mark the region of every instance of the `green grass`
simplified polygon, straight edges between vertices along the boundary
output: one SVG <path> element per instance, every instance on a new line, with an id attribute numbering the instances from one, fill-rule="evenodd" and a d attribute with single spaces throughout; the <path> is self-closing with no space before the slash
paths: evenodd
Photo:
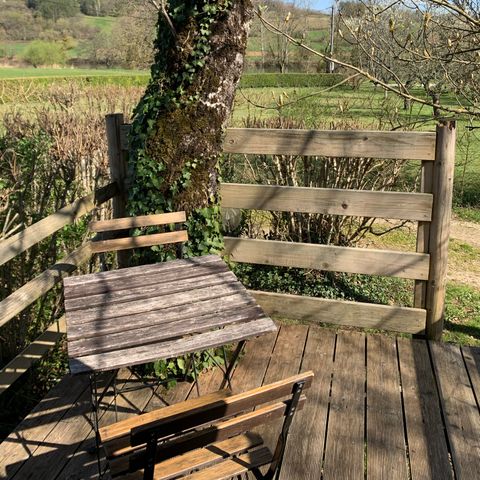
<path id="1" fill-rule="evenodd" d="M 445 329 L 443 335 L 443 340 L 466 345 L 480 346 L 480 292 L 468 286 L 450 283 L 447 285 L 446 304 L 446 316 Z"/>
<path id="2" fill-rule="evenodd" d="M 105 75 L 109 76 L 118 75 L 148 75 L 148 72 L 122 69 L 91 69 L 69 68 L 11 68 L 5 67 L 0 69 L 0 80 L 20 79 L 29 78 L 61 78 L 72 77 L 95 76 L 100 76 Z"/>
<path id="3" fill-rule="evenodd" d="M 117 17 L 103 17 L 83 16 L 83 22 L 91 26 L 99 29 L 99 30 L 108 32 L 112 30 L 113 26 L 117 23 L 118 19 Z"/>
<path id="4" fill-rule="evenodd" d="M 456 217 L 463 220 L 476 223 L 480 223 L 480 208 L 466 207 L 454 207 L 453 211 Z"/>
<path id="5" fill-rule="evenodd" d="M 21 55 L 27 46 L 31 42 L 23 41 L 0 41 L 0 54 L 6 57 L 10 57 L 17 56 Z"/>

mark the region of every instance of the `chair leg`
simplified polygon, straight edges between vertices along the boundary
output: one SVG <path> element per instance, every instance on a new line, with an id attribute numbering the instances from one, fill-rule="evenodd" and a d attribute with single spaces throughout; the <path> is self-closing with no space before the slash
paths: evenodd
<path id="1" fill-rule="evenodd" d="M 95 439 L 95 447 L 96 453 L 99 478 L 102 478 L 101 462 L 100 455 L 100 448 L 99 425 L 99 418 L 98 413 L 99 405 L 98 396 L 97 381 L 97 377 L 96 373 L 89 374 L 90 387 L 91 409 L 91 417 L 92 425 L 94 429 Z"/>
<path id="2" fill-rule="evenodd" d="M 300 381 L 295 384 L 292 398 L 287 409 L 281 432 L 279 436 L 270 467 L 264 478 L 267 480 L 279 479 L 282 464 L 285 451 L 288 434 L 293 418 L 298 406 L 299 401 L 305 385 L 305 381 Z"/>
<path id="3" fill-rule="evenodd" d="M 117 418 L 117 408 L 116 397 L 117 393 L 116 382 L 116 377 L 119 370 L 114 370 L 110 379 L 99 396 L 98 392 L 97 377 L 98 375 L 95 371 L 89 374 L 91 408 L 91 421 L 95 436 L 95 447 L 99 477 L 99 479 L 103 478 L 104 473 L 101 468 L 100 446 L 99 425 L 99 407 L 101 402 L 112 384 L 113 382 L 115 413 Z"/>

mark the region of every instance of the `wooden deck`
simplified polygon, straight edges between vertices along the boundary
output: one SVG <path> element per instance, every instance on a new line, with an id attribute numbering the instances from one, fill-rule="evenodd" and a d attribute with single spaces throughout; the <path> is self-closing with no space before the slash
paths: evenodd
<path id="1" fill-rule="evenodd" d="M 308 395 L 307 406 L 298 416 L 292 429 L 281 478 L 285 480 L 310 479 L 333 479 L 346 480 L 365 479 L 454 479 L 469 480 L 480 479 L 480 350 L 418 340 L 345 332 L 335 334 L 332 330 L 303 326 L 282 326 L 278 333 L 250 342 L 233 378 L 234 390 L 245 390 L 309 369 L 314 370 L 316 377 Z M 0 477 L 20 479 L 84 479 L 97 478 L 95 457 L 87 451 L 93 443 L 88 415 L 89 392 L 86 377 L 65 378 L 0 446 Z M 123 418 L 140 410 L 150 410 L 164 405 L 164 401 L 174 403 L 196 394 L 189 384 L 181 384 L 169 392 L 142 390 L 125 394 L 118 400 L 119 417 Z M 218 372 L 209 372 L 203 376 L 202 393 L 215 389 L 221 378 Z M 114 413 L 110 408 L 102 417 L 101 425 L 114 422 Z M 136 380 L 126 371 L 122 371 L 121 378 L 127 384 Z M 262 433 L 267 440 L 274 437 L 277 425 Z"/>

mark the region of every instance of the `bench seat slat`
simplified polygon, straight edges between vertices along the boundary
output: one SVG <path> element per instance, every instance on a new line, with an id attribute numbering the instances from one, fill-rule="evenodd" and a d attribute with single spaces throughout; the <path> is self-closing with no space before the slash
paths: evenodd
<path id="1" fill-rule="evenodd" d="M 118 422 L 112 425 L 100 428 L 99 432 L 101 441 L 105 443 L 123 436 L 130 436 L 134 428 L 136 433 L 153 428 L 166 429 L 167 425 L 174 425 L 180 430 L 196 426 L 196 422 L 204 423 L 206 414 L 211 411 L 214 419 L 236 414 L 262 404 L 282 398 L 292 393 L 293 386 L 300 381 L 305 381 L 305 388 L 309 388 L 312 382 L 313 372 L 306 372 L 266 385 L 241 393 L 233 395 L 227 390 L 222 390 L 177 404 L 166 407 Z M 186 419 L 191 419 L 189 425 L 185 426 Z"/>
<path id="2" fill-rule="evenodd" d="M 249 431 L 263 424 L 278 420 L 284 417 L 288 408 L 289 402 L 285 401 L 259 408 L 254 411 L 243 414 L 203 429 L 194 431 L 191 433 L 178 438 L 158 447 L 156 454 L 156 462 L 162 461 L 198 448 L 202 448 L 215 442 L 221 441 Z M 143 468 L 145 460 L 144 449 L 133 454 L 130 458 L 129 472 Z M 297 411 L 302 410 L 307 398 L 302 395 L 299 401 Z"/>

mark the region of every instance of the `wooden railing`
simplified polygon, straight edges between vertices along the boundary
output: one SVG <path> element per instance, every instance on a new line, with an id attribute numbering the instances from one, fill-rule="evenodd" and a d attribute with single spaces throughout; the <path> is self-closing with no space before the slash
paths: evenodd
<path id="1" fill-rule="evenodd" d="M 348 159 L 369 157 L 396 160 L 421 161 L 422 180 L 420 193 L 348 190 L 262 185 L 227 184 L 221 186 L 222 207 L 271 211 L 311 213 L 418 221 L 416 252 L 403 252 L 230 237 L 225 237 L 225 252 L 233 261 L 238 262 L 395 277 L 415 280 L 413 308 L 344 301 L 256 291 L 255 296 L 262 307 L 270 314 L 306 321 L 390 330 L 415 334 L 425 334 L 429 338 L 440 338 L 443 328 L 448 242 L 453 184 L 453 173 L 455 153 L 455 124 L 451 122 L 438 126 L 436 132 L 323 131 L 256 129 L 227 129 L 224 145 L 224 153 L 259 155 L 294 155 L 327 157 Z M 120 150 L 127 152 L 129 124 L 120 127 Z"/>
<path id="2" fill-rule="evenodd" d="M 301 320 L 424 334 L 431 338 L 439 338 L 442 333 L 446 278 L 448 240 L 453 181 L 453 168 L 455 152 L 455 125 L 450 123 L 438 127 L 436 133 L 233 129 L 227 130 L 224 149 L 225 153 L 304 155 L 351 158 L 366 157 L 380 157 L 386 159 L 418 160 L 422 162 L 422 184 L 420 193 L 382 192 L 258 185 L 225 184 L 221 186 L 222 206 L 232 208 L 373 217 L 418 221 L 417 247 L 414 253 L 229 237 L 225 237 L 225 252 L 233 261 L 261 264 L 399 277 L 415 280 L 414 308 L 343 301 L 255 291 L 258 301 L 268 313 Z M 107 115 L 107 136 L 112 183 L 77 201 L 0 243 L 0 266 L 45 238 L 89 212 L 109 199 L 113 199 L 113 214 L 116 218 L 125 216 L 125 189 L 129 125 L 124 124 L 122 114 Z M 86 243 L 0 302 L 0 326 L 4 325 L 45 294 L 66 276 L 91 258 L 92 250 Z M 55 344 L 66 331 L 63 316 L 0 371 L 0 394 L 5 391 Z M 119 266 L 125 266 L 126 258 L 118 255 Z"/>
<path id="3" fill-rule="evenodd" d="M 0 242 L 0 266 L 52 234 L 92 211 L 100 205 L 119 194 L 120 190 L 118 184 L 114 182 L 78 200 L 36 223 L 17 234 Z M 90 243 L 85 243 L 0 302 L 0 327 L 6 324 L 47 293 L 66 276 L 73 272 L 81 265 L 89 261 L 92 255 Z M 65 318 L 61 317 L 34 341 L 4 367 L 0 371 L 0 395 L 4 392 L 30 368 L 34 363 L 42 358 L 62 337 L 65 332 Z"/>

